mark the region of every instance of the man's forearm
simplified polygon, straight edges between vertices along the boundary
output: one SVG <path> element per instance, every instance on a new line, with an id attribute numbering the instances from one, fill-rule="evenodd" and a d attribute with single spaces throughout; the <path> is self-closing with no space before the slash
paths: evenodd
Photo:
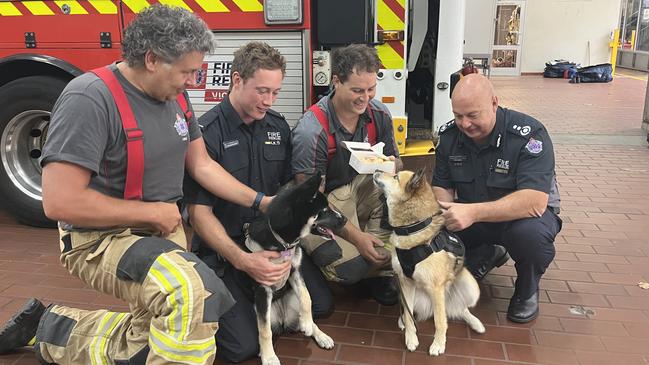
<path id="1" fill-rule="evenodd" d="M 219 164 L 210 159 L 193 167 L 192 169 L 188 169 L 190 176 L 203 187 L 216 196 L 244 207 L 251 207 L 255 199 L 257 192 L 242 183 L 235 178 Z"/>
<path id="2" fill-rule="evenodd" d="M 344 226 L 341 229 L 334 232 L 336 234 L 347 241 L 355 245 L 357 245 L 359 235 L 362 231 L 357 227 L 356 227 L 348 220 Z"/>
<path id="3" fill-rule="evenodd" d="M 243 260 L 244 252 L 228 235 L 220 221 L 214 216 L 210 206 L 189 204 L 188 209 L 192 226 L 197 234 L 216 252 L 232 264 L 235 268 L 240 269 Z"/>
<path id="4" fill-rule="evenodd" d="M 454 189 L 450 189 L 441 187 L 434 186 L 432 189 L 436 199 L 441 202 L 453 202 L 455 197 L 455 193 Z"/>
<path id="5" fill-rule="evenodd" d="M 530 189 L 524 189 L 512 193 L 496 201 L 470 204 L 473 206 L 476 222 L 502 222 L 525 218 L 540 217 L 544 212 L 547 206 L 548 200 L 548 194 L 538 191 Z"/>

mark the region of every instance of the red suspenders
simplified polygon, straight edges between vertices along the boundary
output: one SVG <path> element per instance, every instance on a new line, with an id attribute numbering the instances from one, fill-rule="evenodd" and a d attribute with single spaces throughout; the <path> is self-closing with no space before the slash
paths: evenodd
<path id="1" fill-rule="evenodd" d="M 312 111 L 320 124 L 327 134 L 328 137 L 327 142 L 327 151 L 328 153 L 327 160 L 329 163 L 332 159 L 336 151 L 336 143 L 335 136 L 331 132 L 329 126 L 329 122 L 323 110 L 316 104 L 313 104 L 308 110 Z M 370 123 L 367 124 L 367 128 L 368 140 L 371 145 L 374 145 L 376 142 L 376 126 L 374 120 L 373 112 L 369 103 L 367 108 L 370 118 Z"/>
<path id="2" fill-rule="evenodd" d="M 127 166 L 126 179 L 124 193 L 124 199 L 131 200 L 138 200 L 142 199 L 142 187 L 144 171 L 144 156 L 143 133 L 141 129 L 139 129 L 126 95 L 116 76 L 110 68 L 106 66 L 89 71 L 97 75 L 107 86 L 112 95 L 120 115 L 127 142 Z M 185 97 L 183 93 L 178 95 L 177 101 L 184 113 L 188 125 L 192 115 Z"/>

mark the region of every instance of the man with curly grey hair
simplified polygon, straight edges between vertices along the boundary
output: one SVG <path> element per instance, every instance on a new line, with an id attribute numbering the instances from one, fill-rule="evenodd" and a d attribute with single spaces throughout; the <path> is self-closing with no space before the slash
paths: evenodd
<path id="1" fill-rule="evenodd" d="M 213 49 L 212 35 L 204 22 L 184 9 L 157 5 L 143 10 L 125 30 L 122 46 L 125 61 L 89 72 L 71 81 L 54 106 L 47 140 L 41 162 L 43 169 L 43 206 L 48 217 L 59 221 L 61 261 L 66 268 L 90 287 L 128 302 L 130 314 L 102 310 L 86 311 L 53 304 L 46 308 L 36 299 L 32 299 L 0 329 L 0 354 L 34 343 L 36 355 L 43 364 L 75 364 L 122 363 L 136 364 L 211 364 L 216 356 L 215 334 L 220 316 L 233 305 L 234 300 L 222 281 L 194 254 L 186 252 L 186 240 L 176 202 L 182 197 L 182 181 L 185 168 L 196 181 L 214 194 L 244 206 L 265 205 L 269 199 L 256 201 L 257 192 L 240 183 L 208 156 L 198 125 L 186 100 L 185 89 L 194 83 L 205 54 Z"/>

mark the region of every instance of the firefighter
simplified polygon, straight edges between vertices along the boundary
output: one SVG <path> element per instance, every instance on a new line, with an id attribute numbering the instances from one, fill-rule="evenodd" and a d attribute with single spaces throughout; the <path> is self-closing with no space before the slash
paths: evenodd
<path id="1" fill-rule="evenodd" d="M 0 353 L 34 343 L 36 355 L 42 363 L 73 364 L 119 363 L 142 364 L 211 364 L 216 356 L 215 334 L 220 316 L 233 305 L 233 298 L 221 280 L 195 255 L 185 251 L 186 240 L 176 202 L 181 198 L 184 167 L 193 178 L 213 193 L 246 206 L 252 206 L 257 193 L 236 180 L 210 158 L 205 149 L 200 130 L 183 93 L 193 83 L 206 53 L 213 51 L 213 36 L 203 21 L 183 8 L 155 5 L 142 11 L 124 31 L 122 53 L 124 61 L 80 76 L 69 83 L 55 105 L 41 163 L 43 167 L 43 204 L 48 217 L 59 221 L 61 260 L 64 266 L 87 285 L 130 303 L 130 313 L 120 313 L 103 310 L 88 311 L 57 305 L 46 307 L 34 298 L 0 330 Z M 264 207 L 270 199 L 266 198 L 256 203 Z"/>
<path id="2" fill-rule="evenodd" d="M 513 322 L 524 323 L 535 319 L 539 312 L 538 295 L 539 280 L 555 255 L 554 239 L 563 226 L 559 215 L 560 199 L 556 181 L 554 152 L 552 142 L 546 129 L 539 121 L 527 115 L 500 107 L 492 86 L 486 76 L 471 74 L 461 79 L 452 94 L 452 104 L 455 120 L 440 127 L 440 141 L 436 151 L 436 164 L 432 182 L 433 190 L 443 209 L 447 228 L 460 236 L 466 246 L 466 266 L 479 281 L 492 269 L 505 263 L 511 254 L 517 273 L 514 293 L 509 304 L 507 318 Z"/>
<path id="3" fill-rule="evenodd" d="M 280 187 L 291 180 L 290 158 L 291 154 L 290 127 L 283 116 L 271 109 L 281 88 L 286 66 L 285 59 L 277 50 L 262 42 L 250 42 L 235 52 L 231 70 L 231 83 L 229 92 L 222 102 L 199 118 L 206 146 L 211 157 L 242 182 L 259 192 L 258 196 L 275 195 Z M 217 334 L 218 357 L 227 362 L 240 362 L 259 355 L 258 331 L 253 298 L 253 280 L 269 287 L 288 275 L 291 267 L 290 260 L 276 265 L 269 260 L 279 258 L 281 253 L 273 251 L 248 252 L 245 247 L 243 226 L 258 216 L 258 206 L 243 207 L 216 197 L 189 177 L 184 185 L 184 201 L 187 205 L 191 222 L 195 232 L 191 247 L 203 261 L 221 277 L 237 302 L 232 309 L 221 317 Z M 331 293 L 322 274 L 305 254 L 300 269 L 312 300 L 314 317 L 326 316 L 331 310 L 332 302 Z"/>
<path id="4" fill-rule="evenodd" d="M 385 105 L 373 99 L 376 92 L 377 78 L 380 62 L 375 49 L 365 45 L 354 44 L 332 51 L 332 78 L 333 90 L 331 94 L 322 98 L 303 115 L 293 131 L 293 149 L 292 168 L 296 181 L 300 182 L 313 173 L 325 171 L 324 193 L 328 195 L 329 202 L 348 218 L 348 222 L 336 240 L 328 240 L 315 236 L 309 236 L 302 245 L 329 280 L 350 284 L 364 280 L 371 294 L 380 304 L 391 305 L 397 303 L 398 293 L 389 270 L 390 254 L 383 246 L 390 233 L 380 227 L 383 210 L 378 191 L 372 182 L 371 175 L 359 175 L 348 163 L 351 153 L 342 147 L 342 141 L 384 143 L 384 154 L 396 159 L 397 170 L 401 165 L 394 137 L 391 117 Z"/>

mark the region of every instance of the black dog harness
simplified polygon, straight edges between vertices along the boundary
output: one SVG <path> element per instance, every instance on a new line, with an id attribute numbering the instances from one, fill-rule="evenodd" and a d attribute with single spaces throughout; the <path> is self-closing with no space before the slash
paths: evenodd
<path id="1" fill-rule="evenodd" d="M 416 265 L 434 253 L 443 250 L 453 254 L 456 258 L 454 269 L 455 275 L 461 270 L 464 264 L 465 248 L 459 237 L 453 233 L 444 228 L 427 244 L 421 245 L 408 249 L 403 249 L 395 248 L 400 265 L 404 273 L 408 278 L 412 278 Z M 429 225 L 432 221 L 433 216 L 423 221 L 407 226 L 393 227 L 395 234 L 401 236 L 405 236 L 422 230 Z"/>

